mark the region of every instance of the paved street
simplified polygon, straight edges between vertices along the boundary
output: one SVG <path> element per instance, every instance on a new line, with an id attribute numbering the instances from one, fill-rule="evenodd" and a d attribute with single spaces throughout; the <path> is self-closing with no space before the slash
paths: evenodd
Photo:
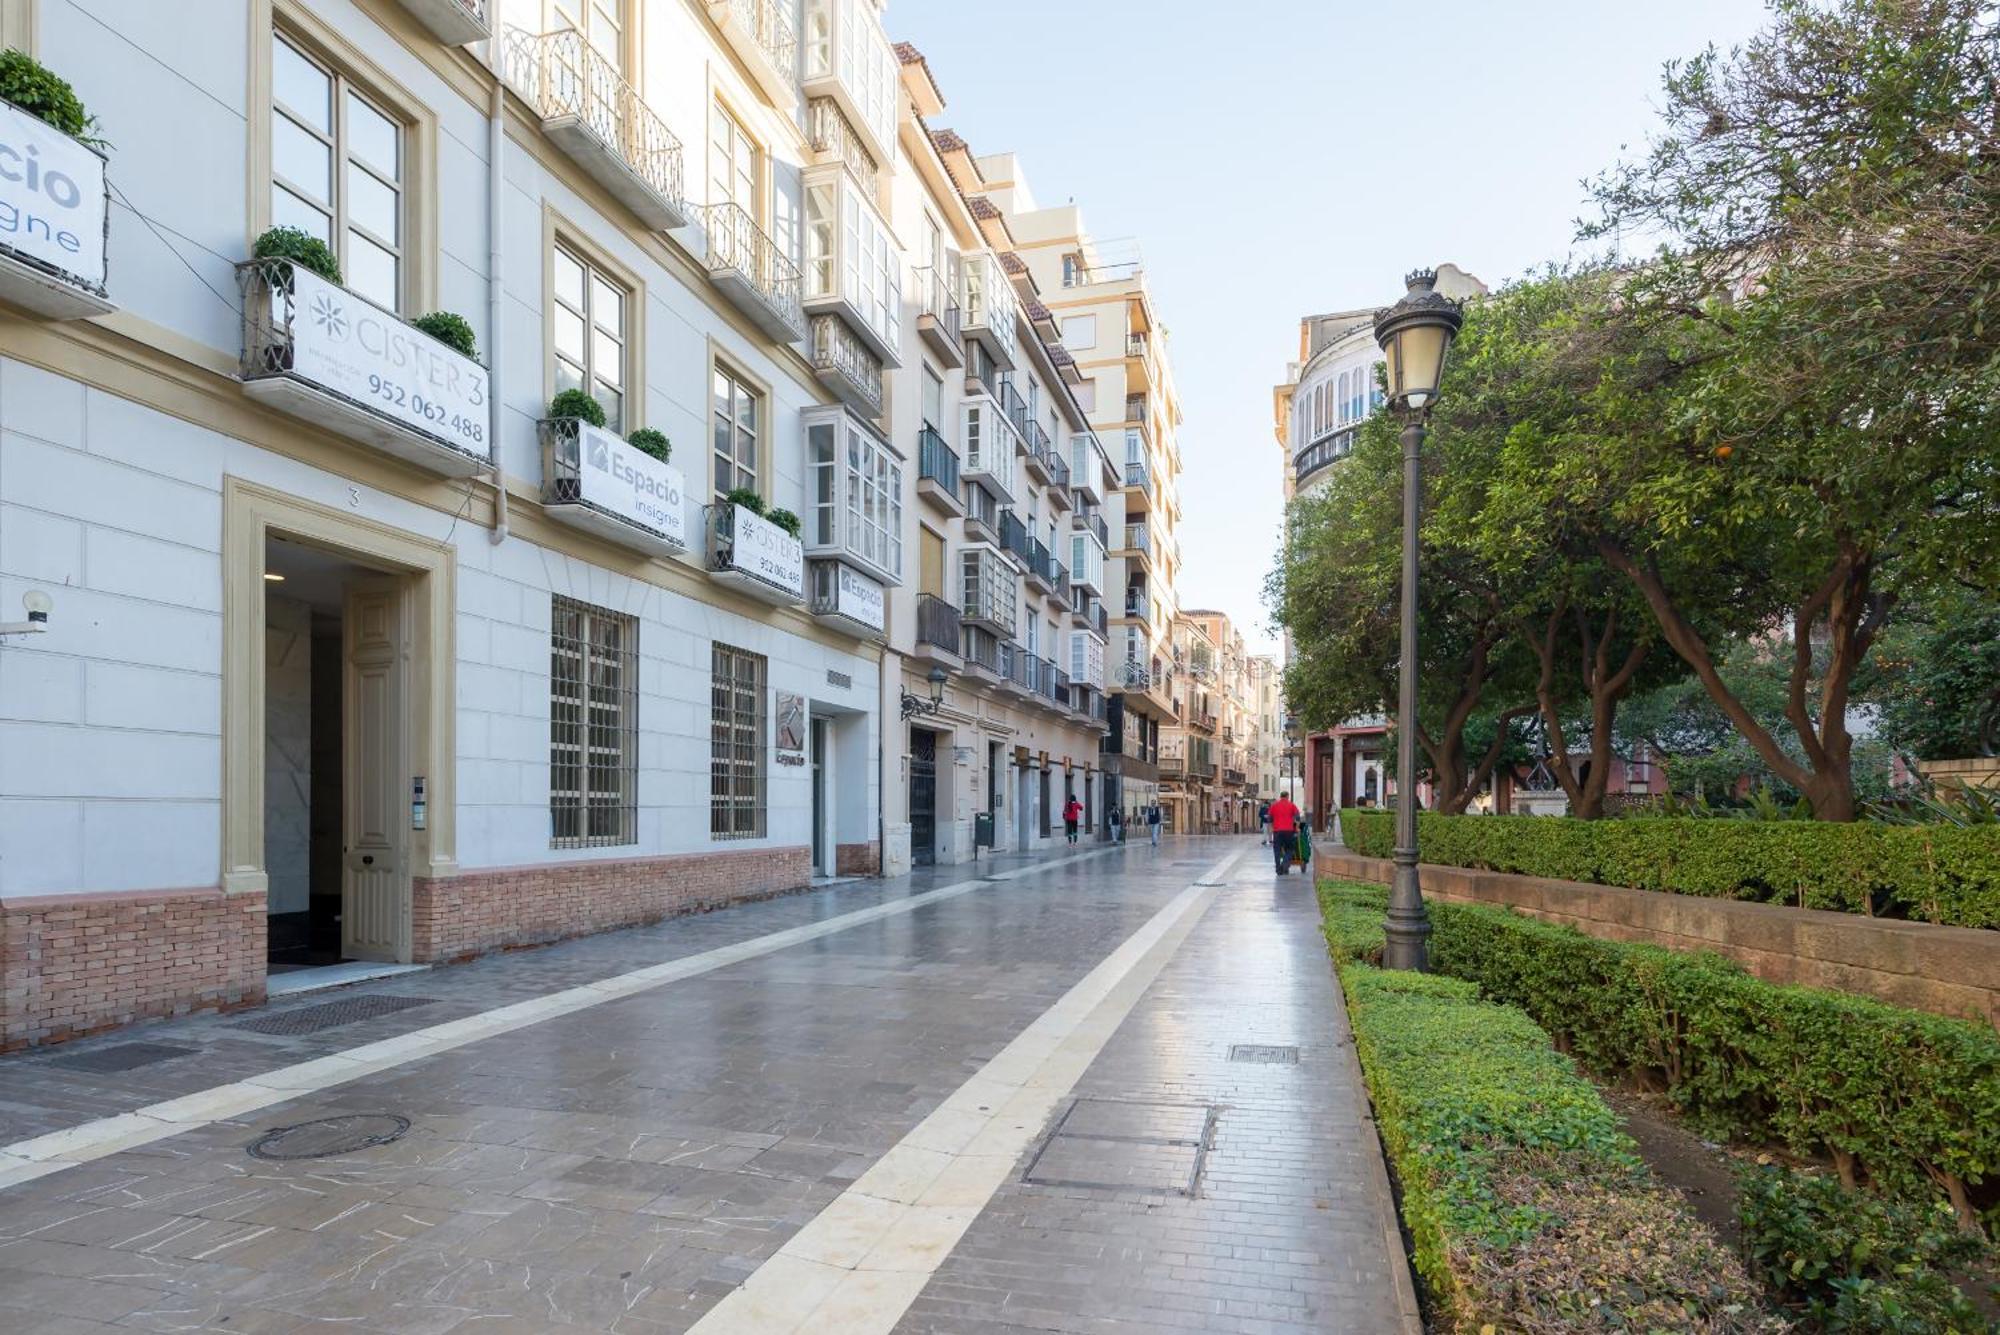
<path id="1" fill-rule="evenodd" d="M 219 1016 L 159 1024 L 0 1063 L 0 1328 L 16 1333 L 153 1330 L 416 1332 L 603 1331 L 1414 1331 L 1385 1180 L 1305 879 L 1277 882 L 1254 838 L 1070 850 L 887 881 L 864 881 Z M 327 1117 L 341 1120 L 272 1139 L 266 1133 Z"/>

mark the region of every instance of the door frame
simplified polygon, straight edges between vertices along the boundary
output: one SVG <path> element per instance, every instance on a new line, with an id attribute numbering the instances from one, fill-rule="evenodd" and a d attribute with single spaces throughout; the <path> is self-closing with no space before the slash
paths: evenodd
<path id="1" fill-rule="evenodd" d="M 455 715 L 455 549 L 363 516 L 306 501 L 230 475 L 223 482 L 223 717 L 222 888 L 227 895 L 266 894 L 264 810 L 265 718 L 265 569 L 267 542 L 273 536 L 320 549 L 384 573 L 404 576 L 407 624 L 411 631 L 406 686 L 407 752 L 411 774 L 427 777 L 427 829 L 408 832 L 411 881 L 456 876 Z"/>

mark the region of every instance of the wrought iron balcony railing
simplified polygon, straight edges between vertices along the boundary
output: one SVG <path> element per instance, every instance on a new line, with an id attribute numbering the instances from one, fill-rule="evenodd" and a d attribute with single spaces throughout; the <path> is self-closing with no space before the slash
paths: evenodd
<path id="1" fill-rule="evenodd" d="M 797 64 L 797 35 L 793 14 L 795 6 L 786 0 L 710 0 L 711 8 L 717 12 L 724 31 L 738 46 L 748 46 L 744 53 L 754 70 L 759 59 L 768 65 L 768 74 L 761 79 L 771 85 L 775 101 L 778 93 L 795 88 Z"/>
<path id="2" fill-rule="evenodd" d="M 1012 509 L 1005 509 L 1000 512 L 999 530 L 1003 549 L 1019 557 L 1026 563 L 1030 554 L 1030 539 L 1025 526 Z"/>
<path id="3" fill-rule="evenodd" d="M 947 272 L 939 268 L 928 266 L 915 270 L 912 276 L 922 330 L 924 321 L 930 321 L 940 343 L 954 350 L 950 355 L 962 358 L 962 310 L 954 287 Z"/>
<path id="4" fill-rule="evenodd" d="M 933 427 L 926 425 L 920 430 L 918 439 L 919 479 L 933 481 L 953 496 L 960 493 L 960 459 Z"/>
<path id="5" fill-rule="evenodd" d="M 933 646 L 958 655 L 962 650 L 964 629 L 960 610 L 939 596 L 919 592 L 916 604 L 916 639 L 919 643 Z"/>
<path id="6" fill-rule="evenodd" d="M 1008 420 L 1012 423 L 1017 433 L 1025 443 L 1031 423 L 1028 418 L 1026 402 L 1011 381 L 1002 379 L 994 385 L 995 396 Z"/>
<path id="7" fill-rule="evenodd" d="M 403 6 L 441 41 L 448 45 L 461 46 L 489 38 L 492 33 L 491 5 L 485 0 L 402 0 Z"/>
<path id="8" fill-rule="evenodd" d="M 702 212 L 709 273 L 732 298 L 769 335 L 781 342 L 795 342 L 805 337 L 807 329 L 802 303 L 802 277 L 799 269 L 747 210 L 732 201 L 708 205 Z"/>
<path id="9" fill-rule="evenodd" d="M 811 321 L 812 362 L 820 380 L 851 406 L 870 418 L 881 416 L 884 400 L 884 370 L 881 362 L 843 319 L 836 315 L 826 314 L 813 317 Z"/>
<path id="10" fill-rule="evenodd" d="M 812 146 L 816 152 L 838 159 L 867 191 L 876 191 L 879 165 L 850 121 L 831 97 L 815 97 L 809 104 L 809 124 Z"/>
<path id="11" fill-rule="evenodd" d="M 682 143 L 625 79 L 615 62 L 572 28 L 537 35 L 510 29 L 506 45 L 508 78 L 541 117 L 546 132 L 641 219 L 662 230 L 685 226 L 691 218 L 684 191 Z"/>
<path id="12" fill-rule="evenodd" d="M 968 625 L 963 627 L 959 651 L 967 666 L 981 669 L 995 676 L 1003 676 L 1000 659 L 1001 642 L 990 632 Z"/>
<path id="13" fill-rule="evenodd" d="M 1100 545 L 1109 548 L 1108 526 L 1101 513 L 1092 510 L 1078 511 L 1076 517 L 1081 526 L 1095 535 Z"/>

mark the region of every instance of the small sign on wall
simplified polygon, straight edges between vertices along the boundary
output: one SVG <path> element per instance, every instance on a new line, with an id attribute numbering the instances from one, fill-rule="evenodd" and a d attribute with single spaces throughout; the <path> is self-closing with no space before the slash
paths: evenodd
<path id="1" fill-rule="evenodd" d="M 780 765 L 799 766 L 805 764 L 806 703 L 804 695 L 779 690 L 776 694 L 775 722 L 776 758 Z"/>

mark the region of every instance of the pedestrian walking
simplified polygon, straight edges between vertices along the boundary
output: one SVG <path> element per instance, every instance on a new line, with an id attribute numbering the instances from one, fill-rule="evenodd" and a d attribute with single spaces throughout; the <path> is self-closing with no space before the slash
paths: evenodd
<path id="1" fill-rule="evenodd" d="M 1120 844 L 1124 843 L 1124 821 L 1121 807 L 1113 806 L 1108 813 L 1108 818 L 1113 844 Z"/>
<path id="2" fill-rule="evenodd" d="M 1155 801 L 1149 805 L 1146 814 L 1146 821 L 1152 846 L 1158 847 L 1160 838 L 1162 815 L 1160 805 Z"/>
<path id="3" fill-rule="evenodd" d="M 1068 844 L 1075 846 L 1078 842 L 1078 833 L 1082 810 L 1082 803 L 1072 794 L 1064 805 L 1062 814 Z"/>
<path id="4" fill-rule="evenodd" d="M 1288 796 L 1282 795 L 1271 804 L 1269 813 L 1276 873 L 1286 876 L 1297 853 L 1300 811 Z"/>
<path id="5" fill-rule="evenodd" d="M 1268 801 L 1259 807 L 1258 819 L 1260 832 L 1260 842 L 1268 847 L 1271 839 L 1271 805 Z"/>

